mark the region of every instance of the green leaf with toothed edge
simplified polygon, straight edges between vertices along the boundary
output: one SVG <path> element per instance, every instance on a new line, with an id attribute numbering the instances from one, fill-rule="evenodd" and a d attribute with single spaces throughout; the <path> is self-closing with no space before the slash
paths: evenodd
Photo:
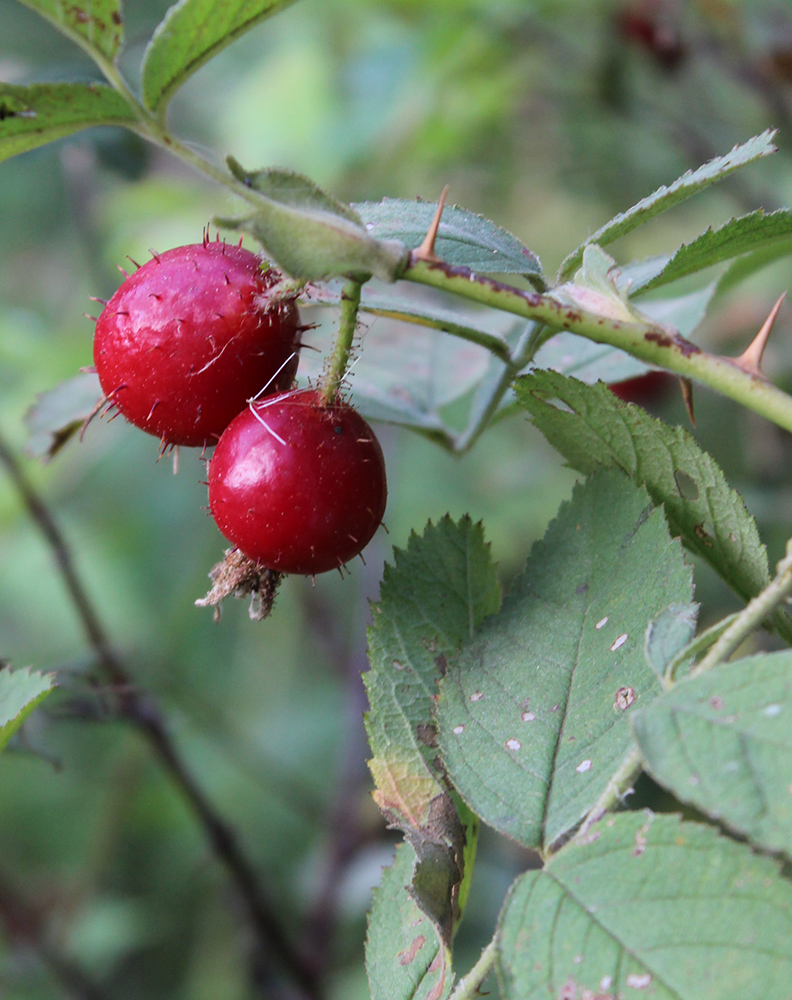
<path id="1" fill-rule="evenodd" d="M 689 171 L 668 186 L 662 186 L 626 211 L 617 215 L 590 236 L 563 261 L 559 270 L 558 282 L 566 281 L 580 266 L 585 248 L 590 244 L 596 243 L 602 246 L 609 244 L 663 212 L 676 205 L 709 186 L 723 179 L 736 170 L 758 159 L 777 151 L 771 142 L 776 130 L 767 130 L 742 144 L 735 146 L 729 153 L 715 158 L 693 171 Z"/>
<path id="2" fill-rule="evenodd" d="M 438 771 L 432 713 L 437 683 L 447 658 L 469 638 L 483 618 L 498 608 L 499 585 L 481 527 L 464 518 L 456 524 L 448 516 L 435 525 L 430 523 L 421 537 L 412 534 L 406 550 L 396 550 L 394 566 L 386 566 L 379 603 L 373 606 L 373 623 L 369 631 L 370 670 L 364 677 L 370 707 L 365 720 L 372 756 L 369 764 L 375 783 L 374 797 L 390 824 L 403 830 L 418 858 L 412 887 L 419 905 L 432 919 L 445 942 L 449 945 L 465 890 L 465 865 L 469 860 L 475 823 L 465 810 L 460 811 Z"/>
<path id="3" fill-rule="evenodd" d="M 729 486 L 715 460 L 700 448 L 690 433 L 680 427 L 672 427 L 648 415 L 642 408 L 617 399 L 603 384 L 588 386 L 577 380 L 548 371 L 535 371 L 517 380 L 515 390 L 519 402 L 532 415 L 532 421 L 572 467 L 585 474 L 601 466 L 619 466 L 637 483 L 645 485 L 654 503 L 662 506 L 672 534 L 681 536 L 687 548 L 706 561 L 746 601 L 760 592 L 770 581 L 767 554 L 756 525 L 739 494 Z M 782 610 L 773 619 L 783 637 L 792 640 L 792 622 Z"/>
<path id="4" fill-rule="evenodd" d="M 453 981 L 450 950 L 442 941 L 435 926 L 417 905 L 408 891 L 416 854 L 408 843 L 398 845 L 393 865 L 384 871 L 381 885 L 374 890 L 372 908 L 369 914 L 366 944 L 366 964 L 371 1000 L 425 1000 L 430 997 L 440 1000 L 449 994 Z"/>
<path id="5" fill-rule="evenodd" d="M 15 670 L 5 667 L 0 670 L 0 750 L 4 747 L 30 713 L 51 693 L 55 686 L 54 674 L 42 674 L 26 668 Z"/>
<path id="6" fill-rule="evenodd" d="M 179 0 L 168 11 L 164 19 L 158 26 L 144 54 L 141 87 L 144 102 L 153 112 L 163 108 L 174 92 L 192 74 L 217 53 L 257 24 L 288 6 L 294 0 Z"/>
<path id="7" fill-rule="evenodd" d="M 499 920 L 497 968 L 503 1000 L 545 1000 L 564 997 L 641 1000 L 787 1000 L 792 976 L 792 885 L 781 876 L 777 862 L 755 854 L 749 847 L 721 836 L 714 827 L 641 811 L 608 816 L 594 826 L 583 844 L 570 844 L 551 859 L 543 869 L 520 876 L 511 888 Z"/>
<path id="8" fill-rule="evenodd" d="M 689 602 L 692 594 L 691 568 L 685 565 L 680 544 L 670 539 L 662 512 L 653 509 L 648 494 L 617 470 L 603 470 L 578 484 L 541 541 L 534 544 L 524 571 L 514 584 L 499 613 L 486 619 L 473 639 L 451 660 L 441 681 L 435 716 L 444 766 L 455 788 L 481 820 L 529 847 L 548 848 L 573 829 L 594 806 L 634 741 L 627 722 L 632 708 L 652 700 L 661 692 L 660 681 L 644 660 L 643 642 L 647 624 L 674 602 Z"/>
<path id="9" fill-rule="evenodd" d="M 88 54 L 95 58 L 97 54 L 112 61 L 123 44 L 123 25 L 119 0 L 82 0 L 78 3 L 73 0 L 18 0 L 23 4 L 35 11 L 83 48 Z"/>
<path id="10" fill-rule="evenodd" d="M 768 250 L 773 251 L 789 252 L 789 241 L 792 236 L 792 210 L 782 209 L 769 214 L 759 210 L 748 215 L 732 219 L 718 229 L 710 229 L 688 244 L 684 244 L 653 274 L 647 273 L 641 286 L 635 281 L 633 293 L 648 291 L 748 253 Z"/>
<path id="11" fill-rule="evenodd" d="M 786 651 L 737 659 L 680 683 L 633 718 L 634 729 L 646 767 L 651 776 L 683 802 L 689 803 L 762 848 L 792 854 L 792 652 Z"/>
<path id="12" fill-rule="evenodd" d="M 435 247 L 436 255 L 451 265 L 466 267 L 475 272 L 488 273 L 522 274 L 543 292 L 546 287 L 539 258 L 513 235 L 490 220 L 457 206 L 446 206 L 443 211 Z M 377 238 L 398 240 L 413 250 L 420 245 L 435 215 L 436 205 L 431 203 L 386 198 L 381 201 L 357 203 L 353 206 L 363 220 L 368 231 Z"/>
<path id="13" fill-rule="evenodd" d="M 63 83 L 20 85 L 0 83 L 0 161 L 90 127 L 104 125 L 133 125 L 136 121 L 134 113 L 123 97 L 110 87 L 102 84 L 83 84 Z"/>

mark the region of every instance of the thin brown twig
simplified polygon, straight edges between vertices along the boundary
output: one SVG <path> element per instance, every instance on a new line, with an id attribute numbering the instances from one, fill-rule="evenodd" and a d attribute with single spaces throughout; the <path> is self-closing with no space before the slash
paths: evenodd
<path id="1" fill-rule="evenodd" d="M 227 870 L 245 904 L 248 917 L 266 965 L 278 965 L 300 988 L 306 998 L 318 998 L 318 985 L 312 971 L 287 936 L 263 887 L 259 877 L 240 846 L 233 830 L 216 811 L 197 784 L 180 757 L 157 704 L 151 695 L 142 691 L 134 684 L 112 644 L 76 570 L 70 548 L 49 510 L 26 476 L 16 456 L 0 436 L 0 462 L 5 468 L 30 516 L 50 546 L 70 598 L 101 670 L 113 686 L 118 700 L 118 714 L 132 723 L 147 739 L 156 756 L 184 795 L 205 832 L 215 854 Z"/>

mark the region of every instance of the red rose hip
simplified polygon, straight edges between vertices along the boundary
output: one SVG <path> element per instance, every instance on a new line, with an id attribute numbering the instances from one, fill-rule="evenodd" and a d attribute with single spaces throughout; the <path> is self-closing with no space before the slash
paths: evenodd
<path id="1" fill-rule="evenodd" d="M 279 302 L 268 307 L 267 295 L 280 276 L 274 268 L 262 273 L 259 257 L 247 250 L 220 242 L 181 246 L 155 256 L 126 279 L 107 304 L 97 321 L 94 342 L 94 360 L 103 392 L 133 424 L 171 444 L 200 446 L 217 440 L 227 425 L 268 382 L 270 393 L 290 388 L 297 365 L 299 317 L 293 302 Z"/>
<path id="2" fill-rule="evenodd" d="M 371 428 L 351 406 L 338 400 L 323 406 L 318 390 L 302 390 L 283 394 L 251 405 L 236 417 L 222 435 L 209 464 L 209 505 L 220 531 L 247 556 L 270 569 L 286 573 L 315 574 L 340 567 L 363 550 L 381 523 L 387 497 L 385 465 L 381 448 Z"/>

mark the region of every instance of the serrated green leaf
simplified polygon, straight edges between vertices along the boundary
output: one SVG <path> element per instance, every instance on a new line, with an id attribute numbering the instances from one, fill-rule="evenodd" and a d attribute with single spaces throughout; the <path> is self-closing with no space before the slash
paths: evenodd
<path id="1" fill-rule="evenodd" d="M 435 248 L 436 254 L 450 264 L 485 273 L 522 273 L 544 291 L 545 285 L 538 257 L 509 232 L 484 217 L 457 206 L 444 207 Z M 435 204 L 398 199 L 386 198 L 379 202 L 363 202 L 354 205 L 370 233 L 380 239 L 396 240 L 413 249 L 420 245 L 432 221 L 436 208 Z"/>
<path id="2" fill-rule="evenodd" d="M 792 653 L 786 651 L 736 660 L 678 684 L 632 720 L 648 772 L 680 800 L 691 804 L 762 847 L 792 855 Z"/>
<path id="3" fill-rule="evenodd" d="M 144 103 L 154 112 L 163 108 L 174 92 L 193 73 L 217 53 L 254 26 L 288 6 L 294 0 L 179 0 L 168 11 L 164 19 L 158 26 L 144 54 L 141 87 Z"/>
<path id="4" fill-rule="evenodd" d="M 645 634 L 644 650 L 647 662 L 654 672 L 662 677 L 668 665 L 691 641 L 695 635 L 697 616 L 699 606 L 694 603 L 679 604 L 675 603 L 661 613 L 659 617 L 649 623 Z"/>
<path id="5" fill-rule="evenodd" d="M 123 97 L 110 87 L 99 84 L 79 84 L 63 83 L 20 85 L 0 83 L 0 161 L 88 127 L 100 125 L 128 125 L 137 121 L 134 113 Z"/>
<path id="6" fill-rule="evenodd" d="M 275 170 L 247 171 L 232 157 L 227 157 L 227 164 L 234 177 L 247 187 L 259 194 L 254 212 L 239 219 L 216 219 L 216 225 L 249 232 L 285 272 L 295 278 L 308 281 L 323 281 L 340 276 L 357 278 L 363 282 L 373 276 L 392 283 L 399 277 L 407 261 L 408 252 L 402 243 L 374 239 L 365 229 L 352 209 L 331 198 L 308 178 L 288 172 Z"/>
<path id="7" fill-rule="evenodd" d="M 766 550 L 759 537 L 756 524 L 738 493 L 729 487 L 715 460 L 700 448 L 692 436 L 681 427 L 671 427 L 654 418 L 639 407 L 619 401 L 604 385 L 585 386 L 582 382 L 547 371 L 536 371 L 519 379 L 514 387 L 521 405 L 531 413 L 535 425 L 574 468 L 586 474 L 601 466 L 619 466 L 637 483 L 645 485 L 655 504 L 662 505 L 672 534 L 681 536 L 686 546 L 710 564 L 742 598 L 751 599 L 770 581 Z M 792 637 L 792 624 L 784 614 L 775 619 L 781 633 Z"/>
<path id="8" fill-rule="evenodd" d="M 750 252 L 771 249 L 780 258 L 779 247 L 787 249 L 792 233 L 792 210 L 782 209 L 769 214 L 760 209 L 748 215 L 732 219 L 718 229 L 710 229 L 688 244 L 684 244 L 667 259 L 667 263 L 651 277 L 647 271 L 643 286 L 635 285 L 635 291 L 648 291 L 707 268 Z"/>
<path id="9" fill-rule="evenodd" d="M 97 55 L 113 61 L 123 42 L 123 24 L 119 0 L 82 0 L 78 3 L 71 0 L 18 0 L 52 23 L 55 27 L 74 41 L 93 57 Z"/>
<path id="10" fill-rule="evenodd" d="M 732 263 L 721 276 L 717 284 L 717 295 L 723 294 L 758 271 L 774 263 L 781 258 L 792 255 L 792 237 L 788 238 L 781 238 L 739 258 Z"/>
<path id="11" fill-rule="evenodd" d="M 593 828 L 586 844 L 563 849 L 542 871 L 525 873 L 513 886 L 499 921 L 498 970 L 503 1000 L 541 1000 L 557 998 L 689 1000 L 787 1000 L 792 972 L 792 886 L 781 877 L 776 862 L 755 855 L 749 848 L 718 835 L 711 826 L 680 822 L 679 817 L 640 812 L 608 817 Z"/>
<path id="12" fill-rule="evenodd" d="M 6 745 L 11 737 L 19 728 L 25 719 L 51 692 L 55 686 L 54 674 L 43 675 L 28 668 L 15 670 L 5 667 L 0 672 L 0 750 Z"/>
<path id="13" fill-rule="evenodd" d="M 430 524 L 422 537 L 412 535 L 405 551 L 395 551 L 395 566 L 386 566 L 379 604 L 374 607 L 374 621 L 369 631 L 369 658 L 372 669 L 364 676 L 370 707 L 365 720 L 373 757 L 369 762 L 376 786 L 374 797 L 390 824 L 403 830 L 417 856 L 414 890 L 418 904 L 432 917 L 446 943 L 450 943 L 464 874 L 463 867 L 470 835 L 437 768 L 432 708 L 438 680 L 448 656 L 469 638 L 483 617 L 497 609 L 500 589 L 481 527 L 464 518 L 456 524 L 446 517 L 437 526 Z"/>
<path id="14" fill-rule="evenodd" d="M 593 243 L 607 245 L 653 218 L 751 162 L 776 151 L 771 141 L 775 130 L 767 130 L 743 144 L 736 146 L 727 154 L 717 157 L 695 170 L 688 172 L 668 186 L 662 186 L 626 211 L 617 215 L 590 236 L 563 261 L 559 270 L 558 282 L 566 281 L 580 266 L 586 246 Z"/>
<path id="15" fill-rule="evenodd" d="M 450 991 L 452 983 L 450 951 L 442 941 L 434 925 L 417 905 L 408 890 L 415 861 L 415 853 L 409 844 L 400 844 L 393 865 L 384 871 L 381 885 L 374 890 L 372 908 L 369 914 L 366 944 L 366 964 L 371 1000 L 442 1000 Z"/>
<path id="16" fill-rule="evenodd" d="M 64 381 L 51 390 L 40 394 L 23 418 L 30 435 L 25 450 L 30 454 L 45 461 L 51 459 L 83 425 L 103 396 L 96 373 L 83 372 L 72 378 Z"/>
<path id="17" fill-rule="evenodd" d="M 662 688 L 643 658 L 643 640 L 647 624 L 672 602 L 689 602 L 692 593 L 691 570 L 684 563 L 680 543 L 670 540 L 661 511 L 653 511 L 648 495 L 617 470 L 606 470 L 577 485 L 571 501 L 564 504 L 542 540 L 534 545 L 524 572 L 515 583 L 499 614 L 486 619 L 475 638 L 452 660 L 441 682 L 436 717 L 444 765 L 456 789 L 483 821 L 530 847 L 548 847 L 569 831 L 589 812 L 633 742 L 627 721 L 632 706 L 653 699 Z"/>

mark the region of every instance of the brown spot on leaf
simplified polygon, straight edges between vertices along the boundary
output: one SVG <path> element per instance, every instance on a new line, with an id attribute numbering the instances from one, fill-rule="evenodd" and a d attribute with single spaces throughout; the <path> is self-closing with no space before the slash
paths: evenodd
<path id="1" fill-rule="evenodd" d="M 708 548 L 712 548 L 713 544 L 713 540 L 705 529 L 704 526 L 704 522 L 694 525 L 694 535 Z"/>
<path id="2" fill-rule="evenodd" d="M 409 947 L 399 952 L 397 956 L 400 961 L 400 965 L 405 966 L 411 964 L 420 950 L 424 947 L 426 940 L 425 935 L 418 935 L 411 943 Z"/>
<path id="3" fill-rule="evenodd" d="M 434 725 L 427 723 L 419 723 L 416 727 L 416 736 L 420 742 L 429 747 L 435 747 L 437 744 L 437 731 Z"/>
<path id="4" fill-rule="evenodd" d="M 614 708 L 620 711 L 623 711 L 630 707 L 635 701 L 635 693 L 634 688 L 625 686 L 617 690 L 614 702 Z"/>

